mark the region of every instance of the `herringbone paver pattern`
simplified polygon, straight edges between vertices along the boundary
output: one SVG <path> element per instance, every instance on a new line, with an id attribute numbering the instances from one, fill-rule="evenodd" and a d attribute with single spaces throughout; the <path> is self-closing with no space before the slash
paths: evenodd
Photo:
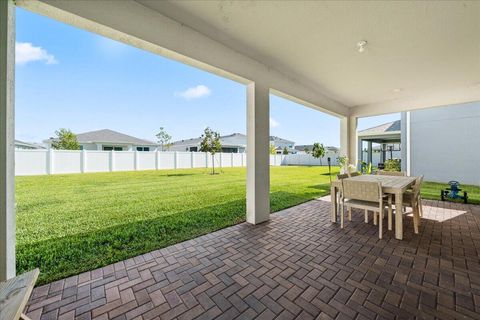
<path id="1" fill-rule="evenodd" d="M 405 217 L 405 233 L 403 242 L 395 240 L 392 231 L 386 231 L 382 240 L 378 240 L 377 227 L 363 222 L 363 213 L 355 214 L 344 230 L 329 221 L 330 204 L 323 200 L 316 200 L 274 214 L 268 223 L 256 226 L 241 224 L 189 241 L 46 285 L 35 289 L 28 306 L 28 315 L 33 319 L 237 319 L 348 319 L 441 318 L 445 319 L 480 318 L 480 206 L 424 201 L 425 208 L 419 235 L 413 235 L 411 217 Z"/>

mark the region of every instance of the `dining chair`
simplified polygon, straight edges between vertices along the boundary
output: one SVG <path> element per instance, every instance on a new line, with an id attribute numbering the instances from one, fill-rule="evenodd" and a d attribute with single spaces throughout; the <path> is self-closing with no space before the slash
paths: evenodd
<path id="1" fill-rule="evenodd" d="M 403 206 L 407 206 L 412 208 L 413 215 L 414 231 L 418 235 L 418 230 L 420 223 L 420 217 L 423 216 L 422 210 L 421 197 L 421 185 L 423 181 L 423 174 L 422 176 L 417 177 L 415 183 L 412 187 L 411 192 L 410 190 L 404 193 L 403 198 Z"/>
<path id="2" fill-rule="evenodd" d="M 361 174 L 361 173 L 357 171 L 355 172 L 349 173 L 349 177 L 351 177 L 360 176 Z"/>
<path id="3" fill-rule="evenodd" d="M 394 176 L 407 176 L 406 172 L 402 171 L 398 172 L 399 171 L 391 171 L 379 170 L 378 172 L 377 170 L 377 175 Z"/>
<path id="4" fill-rule="evenodd" d="M 345 179 L 342 182 L 342 194 L 340 216 L 341 229 L 344 227 L 344 207 L 347 208 L 349 219 L 351 222 L 351 212 L 352 208 L 357 208 L 366 210 L 370 210 L 374 212 L 374 219 L 378 213 L 379 238 L 382 239 L 383 231 L 383 215 L 385 208 L 381 182 L 360 181 Z"/>

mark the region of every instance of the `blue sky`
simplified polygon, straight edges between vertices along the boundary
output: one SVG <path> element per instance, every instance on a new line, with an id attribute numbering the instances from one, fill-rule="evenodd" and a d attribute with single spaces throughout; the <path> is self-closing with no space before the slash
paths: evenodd
<path id="1" fill-rule="evenodd" d="M 107 128 L 154 141 L 159 127 L 163 126 L 176 140 L 200 136 L 206 125 L 223 134 L 246 131 L 246 93 L 243 85 L 209 73 L 56 21 L 21 9 L 17 7 L 16 121 L 16 138 L 20 140 L 39 142 L 53 135 L 57 128 L 68 128 L 77 133 Z M 316 141 L 329 145 L 339 146 L 339 119 L 275 96 L 271 96 L 271 135 L 276 135 L 294 141 L 298 144 L 310 144 Z M 398 114 L 371 119 L 361 119 L 359 124 L 360 129 L 398 119 Z"/>

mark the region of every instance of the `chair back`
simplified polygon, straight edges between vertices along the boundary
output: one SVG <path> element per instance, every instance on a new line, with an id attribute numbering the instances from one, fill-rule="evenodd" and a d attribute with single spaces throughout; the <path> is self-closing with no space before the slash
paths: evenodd
<path id="1" fill-rule="evenodd" d="M 418 177 L 416 177 L 416 179 L 415 183 L 412 187 L 414 195 L 414 199 L 418 199 L 418 198 L 420 194 L 421 189 L 421 185 L 423 181 L 424 176 L 422 175 Z"/>
<path id="2" fill-rule="evenodd" d="M 357 171 L 355 172 L 349 173 L 349 176 L 352 177 L 358 176 L 362 174 L 361 173 Z"/>
<path id="3" fill-rule="evenodd" d="M 338 174 L 337 177 L 338 180 L 342 180 L 343 179 L 348 178 L 348 174 Z"/>
<path id="4" fill-rule="evenodd" d="M 377 173 L 377 175 L 394 176 L 407 176 L 406 172 L 402 171 L 401 172 L 393 171 L 389 171 L 379 170 Z"/>
<path id="5" fill-rule="evenodd" d="M 345 179 L 346 180 L 342 180 L 342 193 L 344 198 L 359 200 L 369 201 L 376 202 L 380 201 L 383 195 L 382 192 L 381 182 L 373 182 L 361 181 Z"/>

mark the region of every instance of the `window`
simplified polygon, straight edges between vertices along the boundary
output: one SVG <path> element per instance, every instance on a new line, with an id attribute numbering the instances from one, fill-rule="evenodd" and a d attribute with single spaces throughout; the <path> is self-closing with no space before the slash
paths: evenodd
<path id="1" fill-rule="evenodd" d="M 190 147 L 190 152 L 197 152 L 198 151 L 198 147 Z"/>
<path id="2" fill-rule="evenodd" d="M 123 151 L 123 147 L 115 146 L 104 146 L 101 148 L 105 151 Z"/>
<path id="3" fill-rule="evenodd" d="M 148 147 L 136 147 L 136 150 L 139 151 L 150 151 L 150 148 Z"/>

